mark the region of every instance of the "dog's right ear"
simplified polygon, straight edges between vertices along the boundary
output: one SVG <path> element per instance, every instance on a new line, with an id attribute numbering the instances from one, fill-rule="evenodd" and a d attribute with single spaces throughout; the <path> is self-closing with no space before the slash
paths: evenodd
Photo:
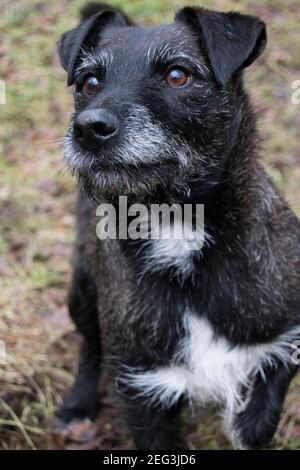
<path id="1" fill-rule="evenodd" d="M 56 44 L 61 65 L 68 72 L 68 86 L 73 85 L 76 65 L 82 48 L 87 49 L 97 45 L 99 41 L 100 34 L 104 27 L 110 24 L 117 26 L 124 26 L 132 24 L 128 18 L 119 11 L 108 7 L 105 9 L 83 21 L 78 27 L 63 34 Z"/>

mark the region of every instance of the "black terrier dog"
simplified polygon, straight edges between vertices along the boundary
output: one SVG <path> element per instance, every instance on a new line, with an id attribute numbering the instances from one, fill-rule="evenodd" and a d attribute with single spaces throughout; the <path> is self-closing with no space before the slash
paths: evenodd
<path id="1" fill-rule="evenodd" d="M 186 445 L 181 434 L 180 415 L 186 404 L 212 405 L 218 408 L 224 420 L 224 429 L 236 448 L 253 448 L 266 445 L 272 439 L 278 423 L 287 389 L 298 368 L 294 347 L 300 335 L 300 224 L 268 177 L 259 161 L 259 148 L 255 116 L 243 86 L 243 70 L 259 57 L 266 45 L 265 23 L 254 17 L 235 13 L 220 13 L 201 8 L 185 8 L 178 12 L 173 23 L 147 29 L 135 26 L 123 13 L 109 6 L 92 4 L 85 8 L 81 25 L 63 35 L 58 44 L 59 57 L 68 74 L 68 85 L 75 85 L 75 112 L 65 139 L 65 160 L 80 182 L 81 187 L 78 206 L 78 234 L 74 275 L 69 299 L 70 313 L 84 340 L 76 381 L 57 416 L 65 437 L 75 422 L 95 419 L 98 412 L 97 386 L 103 359 L 110 365 L 136 446 L 140 449 L 185 449 Z M 126 195 L 130 203 L 142 203 L 147 207 L 156 204 L 203 204 L 205 209 L 204 243 L 201 250 L 189 250 L 186 240 L 138 239 L 125 238 L 100 240 L 96 234 L 96 203 L 109 202 L 117 209 L 117 197 Z"/>

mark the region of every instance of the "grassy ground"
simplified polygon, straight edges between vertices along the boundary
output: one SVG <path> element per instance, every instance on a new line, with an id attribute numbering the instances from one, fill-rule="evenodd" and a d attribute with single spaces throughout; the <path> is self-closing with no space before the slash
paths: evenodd
<path id="1" fill-rule="evenodd" d="M 62 170 L 59 142 L 65 130 L 71 109 L 71 92 L 65 88 L 65 76 L 57 61 L 54 44 L 61 33 L 76 24 L 77 12 L 83 1 L 52 0 L 0 1 L 0 79 L 7 84 L 7 104 L 0 106 L 0 337 L 6 343 L 7 365 L 0 365 L 0 449 L 52 448 L 51 439 L 47 429 L 54 412 L 72 379 L 78 340 L 68 319 L 65 304 L 65 295 L 70 275 L 69 263 L 73 234 L 73 206 L 75 182 Z M 219 9 L 237 9 L 260 15 L 269 24 L 269 47 L 259 64 L 247 72 L 247 82 L 252 91 L 253 99 L 261 115 L 260 127 L 265 140 L 265 162 L 276 183 L 284 192 L 296 212 L 300 215 L 300 107 L 291 103 L 292 81 L 300 78 L 300 5 L 298 0 L 259 0 L 247 1 L 213 0 L 201 3 Z M 277 448 L 300 448 L 300 379 L 291 388 L 277 438 Z M 127 12 L 146 25 L 172 19 L 174 10 L 185 3 L 180 1 L 134 0 L 125 3 Z M 103 402 L 104 408 L 100 423 L 101 431 L 100 448 L 127 448 L 131 445 L 119 422 L 109 396 L 105 395 Z M 228 444 L 218 431 L 216 418 L 209 414 L 200 426 L 189 425 L 190 444 L 195 448 L 227 448 Z M 115 5 L 122 6 L 123 1 L 111 1 Z"/>

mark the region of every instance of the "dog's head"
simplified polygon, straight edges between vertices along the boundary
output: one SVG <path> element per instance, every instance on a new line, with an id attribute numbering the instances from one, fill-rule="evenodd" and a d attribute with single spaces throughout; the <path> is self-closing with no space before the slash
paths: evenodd
<path id="1" fill-rule="evenodd" d="M 70 167 L 93 195 L 138 193 L 153 191 L 158 187 L 181 186 L 187 178 L 194 177 L 212 182 L 217 179 L 232 142 L 233 129 L 237 118 L 236 106 L 238 85 L 243 69 L 251 64 L 262 52 L 266 43 L 265 25 L 256 18 L 235 13 L 219 13 L 200 8 L 185 8 L 177 14 L 173 23 L 147 29 L 134 26 L 124 15 L 113 9 L 104 10 L 86 20 L 77 28 L 64 34 L 58 43 L 58 49 L 61 62 L 68 74 L 68 85 L 75 85 L 75 112 L 65 139 L 65 159 Z"/>

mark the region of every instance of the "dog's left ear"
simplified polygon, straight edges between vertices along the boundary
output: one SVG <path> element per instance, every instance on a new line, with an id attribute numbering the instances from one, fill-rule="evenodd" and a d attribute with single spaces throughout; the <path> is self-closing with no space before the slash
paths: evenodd
<path id="1" fill-rule="evenodd" d="M 250 65 L 263 51 L 266 45 L 267 39 L 265 24 L 258 18 L 233 12 L 227 13 L 216 12 L 202 8 L 185 7 L 176 14 L 175 20 L 183 22 L 192 27 L 199 37 L 201 45 L 209 60 L 217 81 L 221 86 L 225 87 L 232 76 L 237 72 Z"/>
<path id="2" fill-rule="evenodd" d="M 73 85 L 76 65 L 81 51 L 83 49 L 88 49 L 99 44 L 100 34 L 104 27 L 110 24 L 117 26 L 125 26 L 131 24 L 127 17 L 119 11 L 111 9 L 105 9 L 99 13 L 90 17 L 81 23 L 78 27 L 63 34 L 57 43 L 57 48 L 59 57 L 61 64 L 68 74 L 68 86 Z"/>

